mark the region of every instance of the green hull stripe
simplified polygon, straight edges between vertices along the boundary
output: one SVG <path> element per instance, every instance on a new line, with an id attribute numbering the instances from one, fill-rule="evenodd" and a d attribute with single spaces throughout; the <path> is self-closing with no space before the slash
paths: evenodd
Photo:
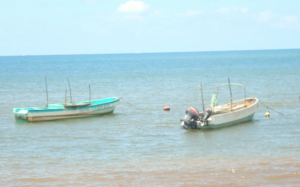
<path id="1" fill-rule="evenodd" d="M 100 103 L 96 103 L 98 104 L 82 107 L 78 107 L 73 109 L 71 108 L 64 108 L 64 105 L 62 104 L 61 108 L 59 103 L 57 107 L 50 106 L 48 107 L 40 107 L 22 108 L 14 108 L 14 112 L 16 113 L 21 110 L 28 110 L 28 113 L 35 113 L 52 112 L 69 111 L 73 111 L 85 109 L 90 109 L 107 105 L 105 108 L 100 108 L 100 110 L 106 109 L 112 107 L 111 104 L 115 104 L 115 103 L 119 102 L 120 99 L 116 99 L 116 100 L 110 102 Z"/>

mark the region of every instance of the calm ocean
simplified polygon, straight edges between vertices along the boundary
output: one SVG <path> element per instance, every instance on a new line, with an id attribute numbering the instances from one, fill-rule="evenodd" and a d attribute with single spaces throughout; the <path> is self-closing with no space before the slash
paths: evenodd
<path id="1" fill-rule="evenodd" d="M 300 178 L 300 49 L 278 50 L 176 53 L 84 55 L 0 57 L 0 120 L 0 186 L 166 186 L 299 186 Z M 245 84 L 248 97 L 257 97 L 261 102 L 259 108 L 252 121 L 233 126 L 215 130 L 183 130 L 180 126 L 180 119 L 184 117 L 185 111 L 190 105 L 202 110 L 202 105 L 199 84 L 203 85 L 205 105 L 209 105 L 214 88 L 219 84 L 227 82 L 229 77 L 231 82 Z M 39 106 L 46 106 L 45 75 L 48 83 L 49 103 L 64 103 L 65 91 L 68 87 L 67 77 L 71 82 L 73 101 L 89 100 L 89 84 L 91 85 L 92 99 L 120 96 L 122 101 L 113 114 L 97 117 L 28 123 L 15 122 L 12 108 Z M 222 99 L 224 103 L 229 102 L 229 90 L 224 88 Z M 234 98 L 239 99 L 243 96 L 243 90 L 233 89 Z M 271 118 L 267 119 L 263 116 L 268 110 L 264 105 L 270 107 Z M 162 110 L 165 105 L 170 105 L 171 111 Z"/>

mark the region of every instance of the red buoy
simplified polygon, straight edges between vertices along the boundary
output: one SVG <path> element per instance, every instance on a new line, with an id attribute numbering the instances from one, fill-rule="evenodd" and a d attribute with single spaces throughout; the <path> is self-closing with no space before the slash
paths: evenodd
<path id="1" fill-rule="evenodd" d="M 165 106 L 164 109 L 165 111 L 169 111 L 170 109 L 170 107 L 169 106 Z"/>

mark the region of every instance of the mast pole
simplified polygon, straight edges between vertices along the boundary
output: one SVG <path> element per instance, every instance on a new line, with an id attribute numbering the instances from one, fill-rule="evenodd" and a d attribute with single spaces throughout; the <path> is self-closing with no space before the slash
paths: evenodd
<path id="1" fill-rule="evenodd" d="M 201 94 L 202 102 L 203 112 L 205 110 L 204 103 L 203 94 L 202 83 L 201 81 L 200 86 Z"/>
<path id="2" fill-rule="evenodd" d="M 48 107 L 48 94 L 47 83 L 47 79 L 45 75 L 45 80 L 46 92 L 46 96 L 47 102 L 46 107 Z"/>
<path id="3" fill-rule="evenodd" d="M 231 110 L 232 112 L 232 93 L 231 88 L 230 79 L 228 78 L 229 87 L 230 93 L 230 100 Z"/>
<path id="4" fill-rule="evenodd" d="M 67 102 L 67 90 L 66 88 L 65 95 L 65 106 Z"/>
<path id="5" fill-rule="evenodd" d="M 67 78 L 70 92 L 70 96 L 71 102 L 72 104 L 72 99 L 71 88 L 70 83 L 68 78 Z"/>
<path id="6" fill-rule="evenodd" d="M 89 102 L 91 102 L 91 88 L 89 83 Z"/>

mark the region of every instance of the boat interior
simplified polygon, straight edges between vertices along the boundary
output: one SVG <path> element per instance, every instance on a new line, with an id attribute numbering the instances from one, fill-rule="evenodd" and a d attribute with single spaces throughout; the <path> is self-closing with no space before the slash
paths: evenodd
<path id="1" fill-rule="evenodd" d="M 249 98 L 241 100 L 232 102 L 232 106 L 230 103 L 223 105 L 221 105 L 213 107 L 213 114 L 219 114 L 226 113 L 232 111 L 236 111 L 250 106 L 254 104 L 256 100 L 255 98 Z"/>

